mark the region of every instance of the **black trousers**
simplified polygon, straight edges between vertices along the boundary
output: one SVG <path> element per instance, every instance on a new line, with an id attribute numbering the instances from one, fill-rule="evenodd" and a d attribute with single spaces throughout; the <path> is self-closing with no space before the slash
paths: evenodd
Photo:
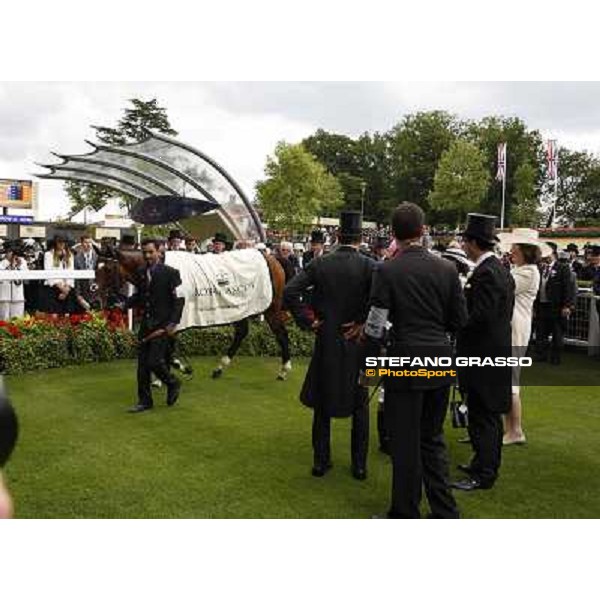
<path id="1" fill-rule="evenodd" d="M 352 465 L 358 468 L 366 468 L 366 464 L 368 451 L 369 431 L 369 414 L 368 403 L 363 406 L 357 407 L 352 414 L 351 441 L 351 455 Z M 313 413 L 312 440 L 315 465 L 325 465 L 331 463 L 330 431 L 331 433 L 331 417 L 323 413 L 319 408 L 315 408 Z"/>
<path id="2" fill-rule="evenodd" d="M 559 361 L 562 350 L 564 346 L 564 338 L 565 320 L 562 316 L 557 308 L 553 308 L 550 303 L 540 303 L 538 307 L 536 321 L 536 354 L 538 359 L 547 360 L 550 352 L 550 359 L 554 361 Z M 548 340 L 551 336 L 551 341 Z"/>
<path id="3" fill-rule="evenodd" d="M 468 431 L 474 453 L 470 466 L 474 477 L 485 484 L 493 485 L 498 476 L 501 463 L 501 457 L 503 433 L 503 426 L 500 414 L 488 409 L 480 395 L 467 389 L 468 419 L 469 417 Z"/>
<path id="4" fill-rule="evenodd" d="M 140 345 L 138 353 L 138 367 L 137 372 L 138 394 L 139 405 L 152 406 L 153 402 L 151 391 L 151 374 L 154 373 L 165 385 L 170 386 L 177 383 L 177 379 L 170 373 L 169 367 L 171 355 L 171 338 L 164 336 L 149 341 Z"/>
<path id="5" fill-rule="evenodd" d="M 459 514 L 455 501 L 449 488 L 449 462 L 443 434 L 443 426 L 449 402 L 449 386 L 433 390 L 421 391 L 393 391 L 386 388 L 385 403 L 385 414 L 391 449 L 393 473 L 391 506 L 388 514 L 389 518 L 420 518 L 420 505 L 423 486 L 434 518 L 458 518 Z"/>

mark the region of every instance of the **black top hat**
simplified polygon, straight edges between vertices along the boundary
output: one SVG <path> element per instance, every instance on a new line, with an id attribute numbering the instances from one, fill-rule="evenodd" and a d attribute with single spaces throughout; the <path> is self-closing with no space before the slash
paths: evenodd
<path id="1" fill-rule="evenodd" d="M 311 233 L 311 237 L 310 239 L 311 243 L 318 243 L 323 244 L 325 240 L 325 237 L 324 233 L 320 230 L 313 230 Z"/>
<path id="2" fill-rule="evenodd" d="M 126 234 L 121 237 L 121 244 L 126 244 L 135 245 L 136 241 L 135 236 L 128 234 Z"/>
<path id="3" fill-rule="evenodd" d="M 600 256 L 600 246 L 598 245 L 592 245 L 590 248 L 590 255 L 593 256 Z"/>
<path id="4" fill-rule="evenodd" d="M 389 244 L 388 239 L 388 238 L 383 236 L 379 236 L 376 240 L 375 245 L 375 249 L 378 249 L 387 248 Z"/>
<path id="5" fill-rule="evenodd" d="M 169 240 L 176 239 L 183 239 L 184 237 L 183 233 L 179 230 L 172 230 L 169 232 L 169 236 L 168 238 Z"/>
<path id="6" fill-rule="evenodd" d="M 362 234 L 362 215 L 360 211 L 342 211 L 340 214 L 340 235 L 349 236 L 358 236 Z"/>
<path id="7" fill-rule="evenodd" d="M 570 252 L 571 251 L 578 253 L 578 248 L 577 244 L 573 243 L 569 243 L 566 247 L 566 251 Z"/>
<path id="8" fill-rule="evenodd" d="M 470 237 L 484 242 L 491 243 L 499 241 L 498 237 L 495 234 L 495 224 L 496 218 L 495 216 L 472 213 L 467 214 L 467 224 L 465 230 L 460 234 L 464 237 Z"/>
<path id="9" fill-rule="evenodd" d="M 228 243 L 227 237 L 224 233 L 218 232 L 217 232 L 212 240 L 213 243 L 218 242 L 220 242 L 226 244 Z"/>

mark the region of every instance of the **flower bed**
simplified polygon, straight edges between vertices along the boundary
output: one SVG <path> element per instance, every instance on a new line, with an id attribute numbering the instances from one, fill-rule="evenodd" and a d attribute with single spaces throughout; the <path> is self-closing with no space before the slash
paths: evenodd
<path id="1" fill-rule="evenodd" d="M 0 321 L 0 368 L 2 373 L 17 374 L 29 371 L 95 362 L 101 362 L 124 358 L 134 358 L 137 353 L 137 339 L 135 333 L 128 331 L 125 315 L 117 310 L 62 317 L 54 317 L 47 315 L 40 317 L 27 317 L 6 322 Z M 185 356 L 200 355 L 222 356 L 232 341 L 233 327 L 227 326 L 204 329 L 187 330 L 177 336 L 178 351 Z M 279 348 L 273 335 L 265 323 L 251 321 L 249 334 L 239 350 L 239 355 L 264 356 L 279 356 Z M 288 324 L 292 356 L 311 356 L 314 336 L 300 330 L 292 324 Z"/>

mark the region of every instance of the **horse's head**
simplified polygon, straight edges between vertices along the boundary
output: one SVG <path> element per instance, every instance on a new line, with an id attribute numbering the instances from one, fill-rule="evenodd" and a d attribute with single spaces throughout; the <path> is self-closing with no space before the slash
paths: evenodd
<path id="1" fill-rule="evenodd" d="M 143 257 L 141 252 L 137 251 L 120 251 L 111 245 L 105 245 L 99 253 L 96 271 L 96 281 L 100 303 L 102 308 L 109 308 L 112 303 L 112 299 L 117 302 L 124 282 L 133 282 L 135 272 L 143 263 Z"/>

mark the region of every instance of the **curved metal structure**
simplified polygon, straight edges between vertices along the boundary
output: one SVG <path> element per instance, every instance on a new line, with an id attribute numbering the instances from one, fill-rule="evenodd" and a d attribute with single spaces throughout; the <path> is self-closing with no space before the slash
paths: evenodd
<path id="1" fill-rule="evenodd" d="M 210 200 L 217 203 L 224 222 L 234 237 L 265 241 L 265 233 L 259 217 L 251 202 L 231 175 L 213 159 L 200 151 L 175 139 L 144 129 L 147 136 L 143 141 L 115 146 L 111 146 L 87 142 L 94 148 L 91 153 L 79 155 L 54 154 L 64 162 L 54 165 L 40 165 L 50 169 L 50 173 L 36 175 L 43 179 L 62 179 L 97 184 L 139 199 L 147 196 L 168 194 Z"/>

